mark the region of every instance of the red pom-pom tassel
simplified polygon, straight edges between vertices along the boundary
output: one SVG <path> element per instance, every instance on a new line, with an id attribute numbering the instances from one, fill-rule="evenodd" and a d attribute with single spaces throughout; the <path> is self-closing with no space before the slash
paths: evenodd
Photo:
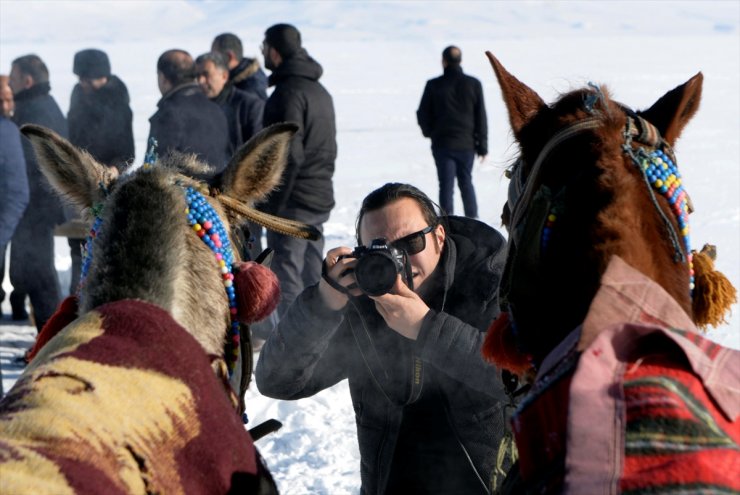
<path id="1" fill-rule="evenodd" d="M 47 343 L 60 331 L 78 317 L 78 300 L 76 296 L 72 295 L 64 299 L 56 311 L 47 321 L 39 333 L 33 347 L 27 353 L 25 357 L 28 363 L 32 360 L 46 343 Z"/>
<path id="2" fill-rule="evenodd" d="M 532 369 L 531 361 L 529 356 L 519 351 L 513 331 L 510 319 L 509 313 L 503 311 L 494 322 L 489 327 L 482 349 L 482 353 L 485 359 L 500 368 L 505 369 L 519 376 L 523 375 Z"/>
<path id="3" fill-rule="evenodd" d="M 250 261 L 237 263 L 234 269 L 234 283 L 238 307 L 237 320 L 246 324 L 260 321 L 268 316 L 278 305 L 280 294 L 280 289 L 277 277 L 270 269 L 256 262 Z"/>

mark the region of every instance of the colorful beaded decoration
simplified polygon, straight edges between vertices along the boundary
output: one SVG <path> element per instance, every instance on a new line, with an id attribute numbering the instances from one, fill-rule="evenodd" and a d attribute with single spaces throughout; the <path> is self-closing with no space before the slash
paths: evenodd
<path id="1" fill-rule="evenodd" d="M 76 292 L 79 299 L 81 291 L 85 284 L 86 280 L 92 261 L 92 248 L 94 239 L 97 237 L 102 225 L 102 220 L 101 216 L 103 205 L 101 204 L 96 204 L 92 209 L 94 220 L 83 245 L 82 250 L 82 256 L 80 277 Z"/>
<path id="2" fill-rule="evenodd" d="M 693 294 L 694 284 L 694 272 L 689 233 L 689 211 L 688 196 L 682 185 L 681 176 L 675 163 L 666 153 L 659 149 L 642 158 L 641 163 L 645 176 L 654 189 L 663 195 L 668 201 L 672 210 L 676 217 L 679 228 L 679 232 L 683 239 L 690 276 L 690 290 Z"/>
<path id="3" fill-rule="evenodd" d="M 547 246 L 555 223 L 557 219 L 557 215 L 555 213 L 552 209 L 547 218 L 545 225 L 543 229 L 541 240 L 541 251 L 545 251 Z"/>
<path id="4" fill-rule="evenodd" d="M 188 221 L 194 231 L 213 252 L 222 275 L 223 284 L 228 298 L 231 318 L 230 336 L 229 347 L 226 358 L 230 376 L 232 375 L 239 354 L 240 334 L 240 325 L 237 319 L 237 304 L 235 290 L 233 284 L 234 276 L 230 269 L 234 264 L 234 259 L 229 238 L 222 222 L 216 212 L 203 195 L 192 187 L 186 187 L 185 192 L 187 205 L 186 212 Z"/>

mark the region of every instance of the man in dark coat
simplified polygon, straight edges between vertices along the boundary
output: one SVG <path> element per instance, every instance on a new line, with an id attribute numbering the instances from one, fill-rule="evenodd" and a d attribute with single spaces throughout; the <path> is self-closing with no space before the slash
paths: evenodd
<path id="1" fill-rule="evenodd" d="M 510 443 L 506 443 L 509 399 L 498 369 L 484 362 L 481 350 L 487 328 L 498 313 L 498 285 L 505 260 L 505 240 L 497 231 L 478 221 L 462 217 L 439 218 L 429 197 L 411 185 L 390 183 L 366 196 L 358 216 L 358 243 L 368 245 L 374 239 L 384 238 L 408 260 L 409 276 L 398 274 L 389 279 L 395 282 L 389 292 L 375 296 L 364 295 L 358 287 L 359 262 L 348 246 L 328 250 L 324 278 L 316 285 L 306 288 L 291 306 L 260 351 L 255 380 L 262 395 L 285 400 L 305 398 L 348 378 L 357 423 L 363 494 L 409 493 L 486 494 L 495 469 L 505 472 L 511 464 Z"/>
<path id="2" fill-rule="evenodd" d="M 26 293 L 29 297 L 34 314 L 36 326 L 39 331 L 56 309 L 61 297 L 57 272 L 54 263 L 54 227 L 66 220 L 62 204 L 39 169 L 30 141 L 25 136 L 22 140 L 29 188 L 29 203 L 18 225 L 11 241 L 10 278 L 14 290 L 10 297 L 14 311 L 23 309 Z M 48 127 L 63 137 L 68 138 L 67 122 L 58 105 L 50 94 L 49 73 L 43 61 L 37 55 L 28 55 L 15 59 L 12 63 L 9 82 L 14 94 L 15 104 L 14 122 L 20 127 L 25 124 L 31 123 Z"/>
<path id="3" fill-rule="evenodd" d="M 264 100 L 250 93 L 243 91 L 228 83 L 229 71 L 224 58 L 217 52 L 210 52 L 199 56 L 196 60 L 196 68 L 197 80 L 203 91 L 210 100 L 218 104 L 227 118 L 232 153 L 262 129 L 262 121 L 264 105 Z M 251 259 L 255 259 L 261 252 L 261 226 L 252 222 L 247 222 L 249 233 L 248 245 Z"/>
<path id="4" fill-rule="evenodd" d="M 0 195 L 3 199 L 0 204 L 0 283 L 4 278 L 6 249 L 28 204 L 29 198 L 29 192 L 26 165 L 21 142 L 21 136 L 16 125 L 10 120 L 14 109 L 13 94 L 8 82 L 8 76 L 0 75 L 0 100 L 2 104 L 2 114 L 0 114 Z M 5 295 L 4 290 L 0 286 L 0 302 L 4 301 Z"/>
<path id="5" fill-rule="evenodd" d="M 175 49 L 164 52 L 160 57 L 157 64 L 158 84 L 162 97 L 158 103 L 158 110 L 150 119 L 150 131 L 149 138 L 155 138 L 158 143 L 158 152 L 161 157 L 172 151 L 184 153 L 192 153 L 213 168 L 211 173 L 196 178 L 209 180 L 224 170 L 230 157 L 230 145 L 227 120 L 221 109 L 207 98 L 195 81 L 195 69 L 193 60 L 189 53 L 182 50 Z"/>
<path id="6" fill-rule="evenodd" d="M 217 36 L 212 43 L 211 51 L 219 53 L 223 56 L 229 69 L 229 82 L 237 88 L 241 90 L 254 95 L 265 101 L 267 98 L 267 78 L 264 72 L 259 65 L 259 61 L 255 58 L 248 58 L 243 56 L 243 49 L 241 41 L 237 36 L 231 33 L 224 33 Z"/>
<path id="7" fill-rule="evenodd" d="M 460 49 L 454 46 L 448 46 L 442 53 L 443 75 L 427 82 L 417 114 L 417 120 L 425 137 L 430 137 L 439 181 L 439 203 L 448 214 L 453 214 L 453 195 L 455 176 L 462 196 L 465 215 L 472 218 L 478 218 L 477 202 L 472 180 L 472 171 L 476 153 L 483 162 L 487 153 L 487 120 L 481 84 L 477 79 L 464 74 L 461 65 L 462 57 Z"/>
<path id="8" fill-rule="evenodd" d="M 111 74 L 110 62 L 106 53 L 96 49 L 88 49 L 77 52 L 74 57 L 73 71 L 79 78 L 79 82 L 73 89 L 68 115 L 69 136 L 71 143 L 87 151 L 100 163 L 124 171 L 133 161 L 135 156 L 132 119 L 129 95 L 125 84 L 117 77 Z M 75 293 L 79 282 L 81 266 L 81 249 L 84 239 L 70 237 L 68 241 L 70 246 L 72 261 L 70 293 Z M 72 212 L 73 219 L 79 216 L 79 212 Z"/>
<path id="9" fill-rule="evenodd" d="M 321 232 L 335 203 L 332 180 L 337 152 L 335 114 L 331 96 L 319 81 L 324 69 L 302 48 L 300 33 L 293 25 L 277 24 L 266 30 L 263 46 L 266 67 L 272 71 L 268 84 L 276 87 L 265 105 L 263 122 L 265 127 L 278 122 L 295 122 L 301 127 L 292 140 L 288 162 L 282 178 L 282 185 L 272 193 L 263 207 L 265 211 L 313 225 Z M 303 289 L 319 281 L 321 261 L 323 257 L 323 241 L 306 241 L 268 231 L 267 238 L 268 246 L 276 252 L 272 267 L 280 280 L 282 296 L 278 311 L 281 315 Z"/>

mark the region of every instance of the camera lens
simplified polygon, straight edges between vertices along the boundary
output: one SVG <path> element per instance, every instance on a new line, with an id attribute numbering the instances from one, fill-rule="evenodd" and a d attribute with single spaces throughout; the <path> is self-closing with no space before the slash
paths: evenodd
<path id="1" fill-rule="evenodd" d="M 398 272 L 398 264 L 387 251 L 368 252 L 359 259 L 355 269 L 355 274 L 358 286 L 366 294 L 372 296 L 377 296 L 385 294 L 389 292 L 395 283 Z"/>

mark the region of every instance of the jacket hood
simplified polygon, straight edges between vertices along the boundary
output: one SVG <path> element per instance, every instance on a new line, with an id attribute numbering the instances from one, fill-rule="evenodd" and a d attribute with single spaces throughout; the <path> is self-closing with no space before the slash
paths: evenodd
<path id="1" fill-rule="evenodd" d="M 323 69 L 321 65 L 309 55 L 305 49 L 300 49 L 296 54 L 284 60 L 278 68 L 270 75 L 268 80 L 269 86 L 273 86 L 281 80 L 285 78 L 294 76 L 301 77 L 316 81 L 319 80 L 323 73 Z"/>
<path id="2" fill-rule="evenodd" d="M 260 66 L 259 62 L 255 57 L 254 59 L 248 58 L 243 58 L 238 65 L 229 71 L 229 82 L 232 84 L 237 84 L 252 76 L 260 70 Z"/>

